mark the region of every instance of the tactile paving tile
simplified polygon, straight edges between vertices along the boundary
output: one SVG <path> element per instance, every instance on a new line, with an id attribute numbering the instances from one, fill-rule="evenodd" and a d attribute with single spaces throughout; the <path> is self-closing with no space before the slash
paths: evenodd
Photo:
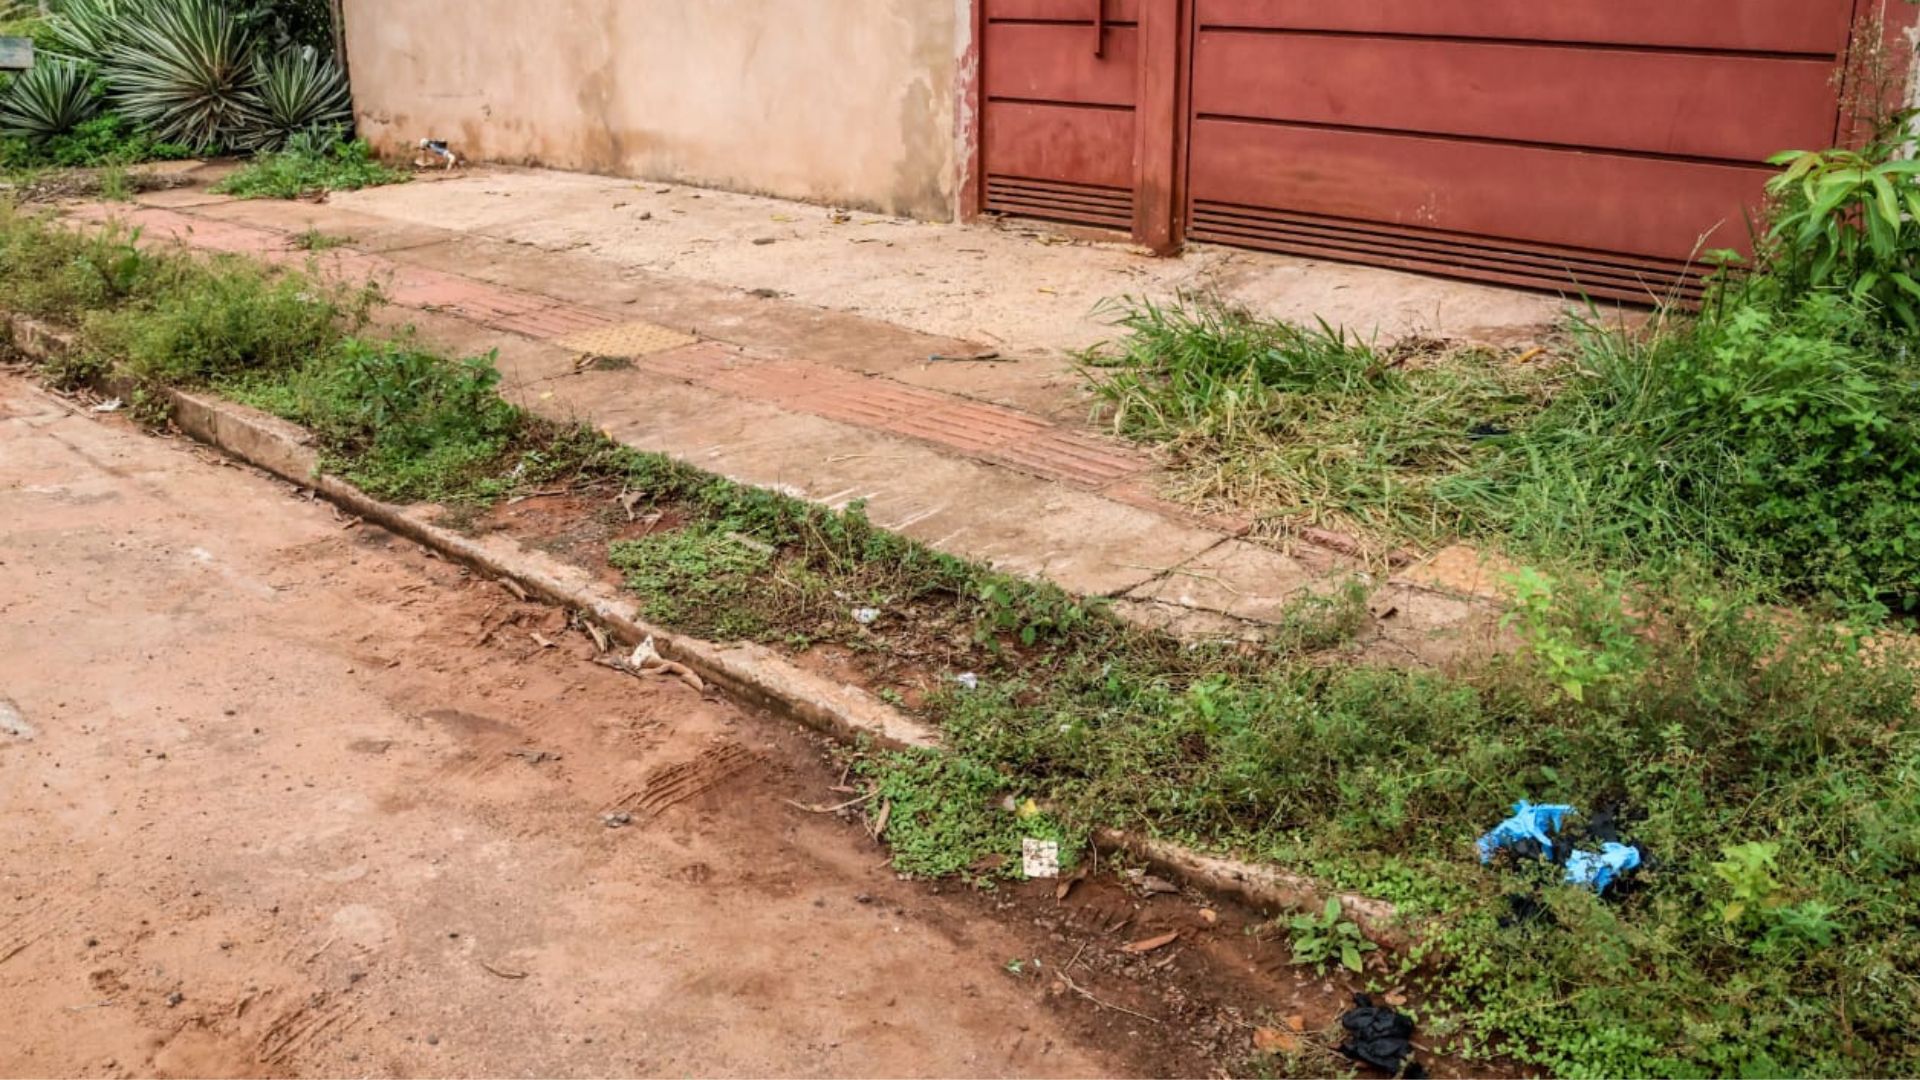
<path id="1" fill-rule="evenodd" d="M 632 358 L 683 347 L 698 342 L 696 336 L 648 322 L 631 322 L 585 330 L 556 340 L 555 344 L 573 351 L 589 355 L 622 358 Z"/>

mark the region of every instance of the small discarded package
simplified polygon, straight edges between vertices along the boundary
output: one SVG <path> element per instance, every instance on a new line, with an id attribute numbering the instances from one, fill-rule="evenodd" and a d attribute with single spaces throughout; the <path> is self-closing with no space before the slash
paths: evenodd
<path id="1" fill-rule="evenodd" d="M 1579 849 L 1572 852 L 1565 865 L 1565 879 L 1568 884 L 1582 885 L 1604 894 L 1609 886 L 1620 876 L 1639 867 L 1643 861 L 1639 848 L 1616 842 L 1605 842 L 1599 854 Z"/>
<path id="2" fill-rule="evenodd" d="M 1534 805 L 1522 799 L 1513 806 L 1514 814 L 1479 839 L 1476 844 L 1482 864 L 1490 863 L 1496 851 L 1511 847 L 1523 856 L 1553 858 L 1553 842 L 1550 834 L 1557 834 L 1566 816 L 1573 812 L 1573 807 L 1566 805 Z"/>
<path id="3" fill-rule="evenodd" d="M 879 609 L 868 607 L 854 609 L 851 614 L 854 621 L 863 626 L 869 626 L 877 621 L 881 613 Z"/>
<path id="4" fill-rule="evenodd" d="M 1500 850 L 1509 850 L 1517 857 L 1551 862 L 1563 866 L 1565 883 L 1588 888 L 1603 895 L 1613 883 L 1643 864 L 1646 855 L 1640 847 L 1621 842 L 1613 815 L 1605 812 L 1594 814 L 1585 829 L 1588 839 L 1601 841 L 1599 851 L 1575 848 L 1570 841 L 1557 839 L 1566 818 L 1576 813 L 1573 806 L 1558 804 L 1535 805 L 1523 799 L 1514 805 L 1514 814 L 1475 842 L 1481 863 L 1488 864 Z"/>
<path id="5" fill-rule="evenodd" d="M 954 676 L 954 680 L 963 690 L 974 691 L 979 688 L 979 676 L 972 672 L 966 672 Z"/>
<path id="6" fill-rule="evenodd" d="M 1059 877 L 1059 845 L 1057 841 L 1026 838 L 1022 840 L 1022 865 L 1024 875 L 1030 879 L 1050 879 Z"/>
<path id="7" fill-rule="evenodd" d="M 1337 1049 L 1346 1058 L 1375 1067 L 1393 1076 L 1417 1080 L 1427 1075 L 1425 1069 L 1412 1058 L 1414 1048 L 1411 1039 L 1414 1028 L 1412 1019 L 1388 1007 L 1374 1005 L 1367 994 L 1354 994 L 1355 1007 L 1339 1017 L 1347 1035 Z"/>
<path id="8" fill-rule="evenodd" d="M 90 411 L 97 413 L 111 413 L 123 409 L 123 400 L 116 397 L 101 402 L 92 406 Z"/>

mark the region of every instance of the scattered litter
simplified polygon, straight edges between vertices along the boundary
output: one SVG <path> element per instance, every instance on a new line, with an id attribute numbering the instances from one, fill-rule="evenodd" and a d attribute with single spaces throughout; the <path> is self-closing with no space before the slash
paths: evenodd
<path id="1" fill-rule="evenodd" d="M 1576 849 L 1570 854 L 1565 867 L 1565 879 L 1568 884 L 1587 886 L 1597 893 L 1604 893 L 1618 877 L 1639 867 L 1643 856 L 1638 848 L 1616 842 L 1606 842 L 1599 853 Z"/>
<path id="2" fill-rule="evenodd" d="M 964 691 L 976 691 L 979 687 L 979 676 L 972 672 L 966 672 L 954 676 L 954 680 Z"/>
<path id="3" fill-rule="evenodd" d="M 17 706 L 8 698 L 0 697 L 0 733 L 23 740 L 31 740 L 37 736 L 37 730 L 26 720 Z"/>
<path id="4" fill-rule="evenodd" d="M 1639 846 L 1621 842 L 1614 815 L 1604 811 L 1591 815 L 1584 834 L 1601 845 L 1599 851 L 1575 849 L 1570 841 L 1555 843 L 1567 816 L 1577 813 L 1572 806 L 1556 804 L 1537 806 L 1523 800 L 1514 805 L 1514 814 L 1475 842 L 1482 864 L 1490 863 L 1499 850 L 1510 850 L 1517 858 L 1546 861 L 1564 866 L 1564 882 L 1603 894 L 1622 877 L 1643 865 L 1647 857 Z M 1515 914 L 1519 922 L 1527 919 Z"/>
<path id="5" fill-rule="evenodd" d="M 542 649 L 546 649 L 557 648 L 557 643 L 537 632 L 530 632 L 531 639 Z"/>
<path id="6" fill-rule="evenodd" d="M 603 814 L 601 820 L 604 826 L 610 829 L 625 827 L 631 823 L 633 819 L 630 813 L 622 811 Z"/>
<path id="7" fill-rule="evenodd" d="M 1177 941 L 1180 933 L 1176 930 L 1152 937 L 1135 941 L 1123 946 L 1121 951 L 1134 954 L 1143 954 L 1158 950 Z"/>
<path id="8" fill-rule="evenodd" d="M 930 354 L 927 358 L 927 363 L 958 362 L 999 362 L 1008 363 L 1015 362 L 1013 358 L 1007 357 L 996 351 L 986 351 L 972 354 Z"/>
<path id="9" fill-rule="evenodd" d="M 1549 834 L 1558 832 L 1566 816 L 1573 812 L 1573 806 L 1555 804 L 1535 806 L 1524 799 L 1515 804 L 1513 816 L 1503 821 L 1477 841 L 1476 845 L 1482 864 L 1490 863 L 1495 853 L 1502 849 L 1513 848 L 1516 854 L 1530 858 L 1553 858 L 1553 842 Z"/>
<path id="10" fill-rule="evenodd" d="M 116 397 L 101 402 L 91 407 L 91 411 L 95 413 L 110 413 L 118 411 L 123 408 L 123 400 Z"/>
<path id="11" fill-rule="evenodd" d="M 667 674 L 679 677 L 690 687 L 698 692 L 705 692 L 705 683 L 698 675 L 685 665 L 665 659 L 659 655 L 652 637 L 648 636 L 634 650 L 630 657 L 623 661 L 594 657 L 594 662 L 635 675 L 652 674 Z"/>
<path id="12" fill-rule="evenodd" d="M 1390 1075 L 1415 1080 L 1426 1077 L 1426 1070 L 1412 1058 L 1414 1048 L 1411 1041 L 1414 1025 L 1410 1018 L 1390 1008 L 1375 1006 L 1367 994 L 1355 994 L 1353 999 L 1357 1007 L 1343 1014 L 1339 1021 L 1348 1034 L 1337 1050 L 1345 1057 L 1383 1070 Z"/>
<path id="13" fill-rule="evenodd" d="M 1023 872 L 1028 879 L 1051 879 L 1059 877 L 1059 845 L 1057 841 L 1023 838 L 1022 843 L 1022 858 Z"/>
<path id="14" fill-rule="evenodd" d="M 451 170 L 465 163 L 463 157 L 452 149 L 446 141 L 424 138 L 418 142 L 419 153 L 414 160 L 414 165 L 418 168 L 440 167 L 446 170 Z"/>
<path id="15" fill-rule="evenodd" d="M 881 613 L 879 609 L 867 607 L 854 609 L 851 614 L 854 621 L 863 626 L 871 626 L 877 621 Z"/>
<path id="16" fill-rule="evenodd" d="M 1204 925 L 1212 926 L 1217 924 L 1219 917 L 1218 911 L 1208 908 L 1201 908 L 1197 913 L 1199 918 Z"/>

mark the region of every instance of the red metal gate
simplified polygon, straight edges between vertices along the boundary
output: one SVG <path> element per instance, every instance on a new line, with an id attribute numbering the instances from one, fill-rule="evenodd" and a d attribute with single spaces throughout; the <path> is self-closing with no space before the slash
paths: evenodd
<path id="1" fill-rule="evenodd" d="M 1705 249 L 1744 246 L 1773 152 L 1833 143 L 1839 114 L 1833 76 L 1850 39 L 1852 0 L 1195 0 L 1188 234 L 1195 238 L 1522 284 L 1573 283 L 1588 294 L 1641 297 L 1670 288 Z"/>
<path id="2" fill-rule="evenodd" d="M 1133 230 L 1141 242 L 1166 249 L 1181 237 L 1510 283 L 1640 299 L 1690 281 L 1704 249 L 1747 246 L 1749 213 L 1759 201 L 1772 152 L 1829 145 L 1842 136 L 1835 80 L 1856 18 L 1885 0 L 982 0 L 984 208 Z"/>
<path id="3" fill-rule="evenodd" d="M 1172 244 L 1172 195 L 1176 130 L 1175 79 L 1179 70 L 1179 0 L 980 0 L 982 138 L 979 163 L 983 209 L 1129 230 L 1158 250 Z"/>

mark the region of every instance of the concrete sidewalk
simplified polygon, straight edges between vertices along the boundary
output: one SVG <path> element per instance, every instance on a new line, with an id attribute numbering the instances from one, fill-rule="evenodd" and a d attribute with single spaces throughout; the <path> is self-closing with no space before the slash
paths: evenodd
<path id="1" fill-rule="evenodd" d="M 1518 343 L 1550 323 L 1562 305 L 1549 298 L 1365 269 L 1213 249 L 1166 261 L 1020 224 L 966 227 L 926 225 L 738 195 L 557 173 L 494 170 L 335 197 L 330 203 L 238 202 L 192 187 L 148 194 L 136 204 L 70 207 L 81 220 L 123 219 L 150 238 L 295 264 L 310 260 L 341 280 L 381 282 L 402 320 L 451 351 L 498 351 L 509 397 L 549 418 L 588 422 L 629 445 L 666 453 L 724 475 L 837 507 L 863 500 L 875 522 L 948 552 L 1113 601 L 1124 616 L 1189 635 L 1255 635 L 1311 590 L 1323 590 L 1363 570 L 1338 537 L 1310 534 L 1281 549 L 1245 538 L 1251 521 L 1208 519 L 1160 499 L 1151 456 L 1093 430 L 1069 353 L 1104 337 L 1097 302 L 1126 293 L 1164 299 L 1181 289 L 1206 288 L 1265 312 L 1376 327 L 1383 336 L 1420 332 Z M 1452 552 L 1435 567 L 1415 568 L 1375 599 L 1380 645 L 1435 659 L 1429 638 L 1477 620 L 1478 560 Z M 345 243 L 313 256 L 293 241 L 313 229 Z M 1003 361 L 928 360 L 995 352 Z"/>

